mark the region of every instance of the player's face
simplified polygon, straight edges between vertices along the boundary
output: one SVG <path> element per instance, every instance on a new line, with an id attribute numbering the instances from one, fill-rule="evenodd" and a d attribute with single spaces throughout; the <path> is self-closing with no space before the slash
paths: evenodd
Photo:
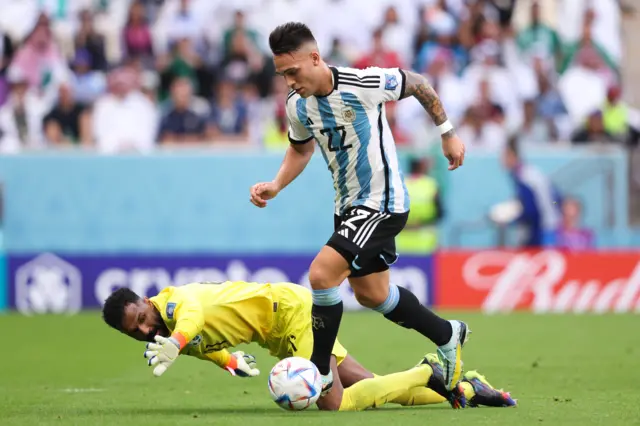
<path id="1" fill-rule="evenodd" d="M 279 55 L 274 55 L 274 62 L 277 74 L 283 76 L 288 87 L 304 98 L 311 96 L 318 90 L 318 73 L 320 61 L 320 57 L 317 51 L 313 51 L 303 48 L 296 52 Z"/>
<path id="2" fill-rule="evenodd" d="M 164 323 L 161 316 L 154 306 L 146 299 L 140 300 L 136 303 L 131 303 L 126 306 L 124 310 L 123 325 L 123 332 L 136 340 L 143 341 L 153 342 L 156 335 L 167 337 L 169 333 L 168 329 Z"/>

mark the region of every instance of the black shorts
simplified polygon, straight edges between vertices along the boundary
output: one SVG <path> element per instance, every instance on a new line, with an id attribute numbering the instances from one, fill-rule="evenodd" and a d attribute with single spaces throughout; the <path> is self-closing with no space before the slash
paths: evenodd
<path id="1" fill-rule="evenodd" d="M 397 259 L 395 238 L 402 230 L 406 224 L 409 213 L 383 213 L 364 206 L 351 207 L 344 212 L 342 216 L 334 216 L 334 233 L 326 244 L 341 254 L 350 265 L 351 277 L 362 277 L 370 274 L 387 270 Z"/>

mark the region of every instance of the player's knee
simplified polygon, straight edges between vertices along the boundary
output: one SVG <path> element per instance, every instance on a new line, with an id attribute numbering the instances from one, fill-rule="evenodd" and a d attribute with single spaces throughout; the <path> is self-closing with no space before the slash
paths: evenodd
<path id="1" fill-rule="evenodd" d="M 313 289 L 321 289 L 328 288 L 327 284 L 328 280 L 327 274 L 318 267 L 315 267 L 312 265 L 309 271 L 309 281 Z"/>
<path id="2" fill-rule="evenodd" d="M 311 266 L 309 272 L 309 281 L 313 289 L 328 289 L 336 286 L 340 284 L 338 280 L 331 270 L 322 267 L 318 264 L 314 262 Z"/>
<path id="3" fill-rule="evenodd" d="M 342 256 L 332 248 L 325 246 L 312 262 L 309 271 L 309 280 L 311 285 L 314 290 L 328 289 L 339 286 L 349 273 L 349 269 L 348 265 Z"/>

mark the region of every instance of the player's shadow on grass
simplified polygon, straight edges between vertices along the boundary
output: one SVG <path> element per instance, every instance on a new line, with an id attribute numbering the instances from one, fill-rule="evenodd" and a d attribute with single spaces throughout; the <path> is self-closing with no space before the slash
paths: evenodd
<path id="1" fill-rule="evenodd" d="M 274 408 L 252 407 L 237 408 L 229 407 L 179 407 L 171 408 L 163 407 L 155 408 L 133 407 L 108 408 L 102 409 L 91 408 L 76 410 L 75 414 L 85 415 L 122 416 L 120 415 L 139 416 L 152 416 L 156 415 L 183 417 L 206 417 L 216 415 L 234 415 L 262 417 L 266 416 L 271 417 L 288 416 L 290 414 L 274 406 Z M 314 410 L 308 413 L 320 411 Z"/>
<path id="2" fill-rule="evenodd" d="M 203 417 L 215 415 L 236 415 L 261 417 L 265 416 L 272 417 L 288 417 L 297 413 L 287 412 L 275 406 L 273 408 L 253 407 L 180 407 L 173 408 L 163 407 L 154 408 L 134 407 L 124 407 L 117 409 L 94 409 L 79 410 L 78 414 L 123 415 L 150 415 Z M 439 404 L 426 407 L 414 407 L 388 406 L 378 409 L 367 410 L 366 412 L 375 412 L 381 410 L 387 411 L 432 409 L 439 410 L 451 410 L 450 406 L 443 404 Z M 305 412 L 305 415 L 323 415 L 325 412 L 313 408 Z"/>

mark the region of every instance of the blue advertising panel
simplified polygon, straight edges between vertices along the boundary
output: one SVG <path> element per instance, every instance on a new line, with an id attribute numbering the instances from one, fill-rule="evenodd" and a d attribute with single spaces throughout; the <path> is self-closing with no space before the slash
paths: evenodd
<path id="1" fill-rule="evenodd" d="M 249 256 L 187 255 L 121 256 L 59 256 L 49 252 L 38 255 L 9 256 L 9 306 L 26 314 L 49 313 L 73 313 L 86 308 L 99 308 L 111 292 L 120 287 L 128 287 L 141 296 L 153 296 L 166 286 L 179 285 L 200 281 L 292 282 L 308 287 L 308 269 L 313 257 L 308 255 Z M 431 305 L 432 272 L 432 257 L 401 256 L 397 263 L 392 266 L 391 273 L 392 282 L 411 290 L 424 305 Z M 345 309 L 356 309 L 360 307 L 346 281 L 341 288 Z"/>

